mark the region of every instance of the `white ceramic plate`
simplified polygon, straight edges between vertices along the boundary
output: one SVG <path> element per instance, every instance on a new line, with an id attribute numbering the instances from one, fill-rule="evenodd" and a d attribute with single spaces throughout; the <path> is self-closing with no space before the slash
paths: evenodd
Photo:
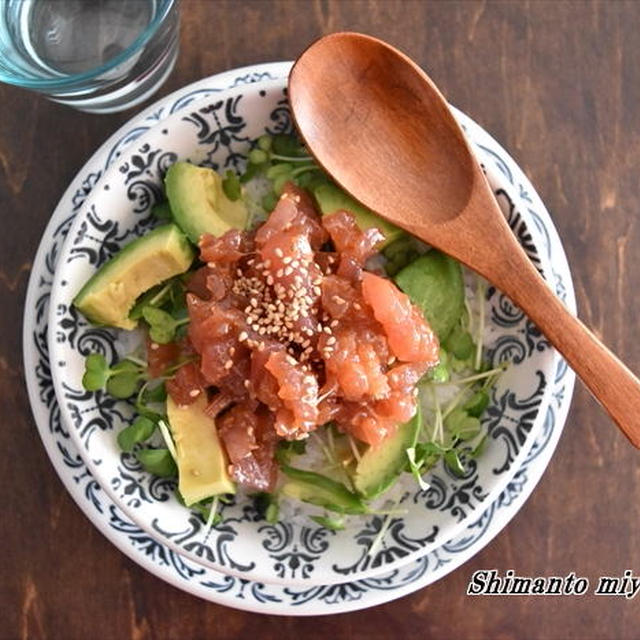
<path id="1" fill-rule="evenodd" d="M 503 296 L 492 289 L 487 301 L 487 316 L 494 331 L 488 347 L 494 363 L 508 358 L 515 363 L 501 379 L 486 417 L 490 445 L 481 459 L 461 480 L 442 467 L 430 477 L 430 490 L 407 492 L 402 503 L 408 515 L 392 518 L 383 542 L 374 554 L 367 551 L 383 525 L 384 516 L 369 515 L 341 532 L 283 522 L 271 526 L 260 519 L 250 503 L 243 502 L 223 508 L 223 522 L 207 533 L 203 521 L 175 501 L 173 483 L 144 473 L 133 456 L 121 454 L 115 442 L 117 431 L 133 417 L 131 406 L 102 394 L 88 394 L 81 387 L 84 356 L 98 350 L 113 359 L 119 346 L 117 332 L 92 327 L 69 304 L 94 269 L 125 243 L 144 232 L 151 220 L 147 212 L 159 193 L 162 174 L 175 159 L 205 160 L 219 167 L 238 166 L 248 149 L 248 141 L 265 132 L 286 132 L 292 128 L 284 93 L 284 78 L 236 87 L 191 103 L 187 109 L 165 118 L 124 151 L 102 155 L 115 158 L 79 209 L 61 253 L 52 291 L 49 344 L 54 384 L 65 423 L 71 425 L 71 435 L 95 477 L 125 514 L 151 535 L 186 556 L 209 567 L 252 580 L 303 586 L 324 585 L 379 575 L 419 557 L 457 534 L 504 489 L 531 447 L 546 413 L 558 357 L 528 319 Z M 544 242 L 522 202 L 504 176 L 480 147 L 476 147 L 496 194 L 515 232 L 547 278 L 552 274 L 551 262 L 541 249 Z"/>
<path id="2" fill-rule="evenodd" d="M 409 593 L 442 577 L 479 551 L 501 530 L 523 504 L 542 474 L 554 450 L 566 418 L 574 382 L 573 373 L 560 360 L 554 380 L 553 400 L 547 410 L 543 427 L 526 459 L 503 493 L 478 519 L 473 521 L 454 539 L 420 559 L 381 577 L 346 584 L 299 589 L 260 584 L 218 573 L 185 560 L 149 536 L 124 516 L 105 494 L 91 475 L 70 438 L 68 428 L 61 420 L 52 384 L 47 345 L 47 310 L 55 268 L 63 241 L 75 214 L 106 166 L 115 155 L 156 121 L 188 104 L 194 95 L 212 93 L 223 87 L 287 74 L 288 63 L 278 63 L 247 68 L 215 76 L 185 88 L 160 101 L 119 130 L 91 159 L 76 177 L 62 198 L 46 230 L 34 263 L 25 305 L 24 350 L 28 389 L 36 422 L 46 449 L 59 475 L 78 504 L 97 527 L 120 549 L 154 574 L 186 591 L 218 603 L 254 611 L 300 615 L 335 613 L 375 605 Z M 575 309 L 572 283 L 565 256 L 548 214 L 528 180 L 505 151 L 473 122 L 463 117 L 467 131 L 526 202 L 529 213 L 543 237 L 543 250 L 553 263 L 555 289 L 571 309 Z"/>

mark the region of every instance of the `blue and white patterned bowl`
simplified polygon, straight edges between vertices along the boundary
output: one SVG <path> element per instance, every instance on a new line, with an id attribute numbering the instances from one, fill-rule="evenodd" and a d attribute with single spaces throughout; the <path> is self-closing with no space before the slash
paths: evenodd
<path id="1" fill-rule="evenodd" d="M 287 132 L 292 129 L 283 79 L 226 90 L 188 105 L 149 130 L 115 159 L 97 182 L 75 218 L 59 258 L 50 304 L 49 327 L 50 360 L 56 393 L 64 422 L 70 426 L 72 437 L 97 482 L 131 520 L 167 546 L 189 558 L 217 570 L 256 581 L 309 586 L 340 583 L 379 575 L 420 557 L 454 537 L 501 493 L 522 463 L 543 424 L 550 400 L 551 386 L 559 357 L 526 317 L 499 292 L 489 288 L 486 305 L 489 328 L 489 354 L 495 364 L 506 359 L 514 363 L 498 383 L 484 421 L 489 434 L 485 455 L 460 479 L 439 466 L 429 479 L 430 489 L 406 492 L 401 505 L 408 510 L 404 517 L 393 517 L 377 551 L 369 555 L 369 547 L 380 531 L 384 518 L 373 514 L 340 532 L 285 521 L 273 526 L 261 520 L 248 501 L 223 507 L 223 521 L 207 534 L 203 522 L 176 501 L 172 482 L 146 474 L 132 456 L 119 452 L 115 435 L 133 416 L 130 405 L 101 393 L 85 393 L 81 384 L 84 356 L 96 350 L 114 359 L 119 347 L 118 332 L 92 327 L 71 307 L 71 300 L 93 271 L 126 243 L 143 233 L 153 223 L 148 211 L 161 194 L 161 179 L 169 164 L 181 158 L 223 169 L 240 167 L 246 157 L 249 141 L 265 132 Z M 474 147 L 512 228 L 547 280 L 553 279 L 544 239 L 525 205 L 486 149 Z"/>

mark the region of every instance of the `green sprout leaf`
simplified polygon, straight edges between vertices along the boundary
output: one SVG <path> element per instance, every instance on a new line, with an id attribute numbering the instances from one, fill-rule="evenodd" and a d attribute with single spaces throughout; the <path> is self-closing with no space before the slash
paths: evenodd
<path id="1" fill-rule="evenodd" d="M 146 403 L 159 403 L 165 401 L 167 397 L 167 392 L 164 383 L 156 385 L 152 388 L 146 388 L 143 393 L 141 400 Z"/>
<path id="2" fill-rule="evenodd" d="M 444 349 L 440 348 L 439 353 L 439 363 L 427 373 L 427 380 L 437 383 L 441 383 L 448 382 L 450 378 L 449 365 L 449 358 L 447 353 Z"/>
<path id="3" fill-rule="evenodd" d="M 266 172 L 266 177 L 270 180 L 274 180 L 279 177 L 284 176 L 289 176 L 293 170 L 293 166 L 288 163 L 279 163 L 271 166 Z"/>
<path id="4" fill-rule="evenodd" d="M 481 389 L 474 394 L 462 407 L 469 415 L 478 418 L 484 413 L 490 401 L 489 393 L 485 389 Z"/>
<path id="5" fill-rule="evenodd" d="M 168 449 L 142 449 L 136 453 L 136 456 L 146 471 L 160 477 L 172 477 L 177 475 L 177 468 L 173 457 Z"/>
<path id="6" fill-rule="evenodd" d="M 290 156 L 295 157 L 306 156 L 307 154 L 303 146 L 302 146 L 295 135 L 279 134 L 273 137 L 271 146 L 273 154 L 283 156 Z"/>
<path id="7" fill-rule="evenodd" d="M 444 454 L 444 460 L 448 467 L 452 470 L 454 474 L 460 477 L 464 476 L 465 472 L 464 466 L 463 466 L 458 453 L 455 450 L 451 449 Z"/>
<path id="8" fill-rule="evenodd" d="M 95 391 L 106 388 L 107 392 L 117 398 L 127 398 L 134 394 L 140 382 L 146 375 L 146 369 L 128 359 L 123 360 L 110 368 L 102 354 L 90 354 L 85 360 L 85 371 L 82 382 L 85 389 L 89 391 Z"/>
<path id="9" fill-rule="evenodd" d="M 278 197 L 275 192 L 268 192 L 261 200 L 261 204 L 264 210 L 268 212 L 273 211 L 278 201 Z"/>
<path id="10" fill-rule="evenodd" d="M 131 452 L 135 445 L 146 441 L 152 436 L 156 428 L 156 423 L 145 417 L 139 416 L 133 423 L 118 433 L 117 440 L 118 444 L 123 451 L 127 452 Z"/>
<path id="11" fill-rule="evenodd" d="M 241 182 L 235 172 L 231 170 L 227 170 L 224 178 L 222 181 L 222 189 L 229 200 L 236 201 L 240 199 L 242 192 Z"/>
<path id="12" fill-rule="evenodd" d="M 160 344 L 166 344 L 175 340 L 176 331 L 179 327 L 189 322 L 189 317 L 185 318 L 175 319 L 170 313 L 152 306 L 147 306 L 142 311 L 142 315 L 149 326 L 149 335 L 152 340 Z"/>
<path id="13" fill-rule="evenodd" d="M 337 531 L 345 529 L 344 518 L 341 516 L 332 516 L 328 514 L 324 516 L 310 516 L 311 520 L 312 520 L 323 527 L 330 530 Z"/>
<path id="14" fill-rule="evenodd" d="M 254 495 L 254 506 L 259 515 L 270 523 L 272 524 L 278 522 L 279 508 L 276 495 L 265 492 L 261 492 Z"/>
<path id="15" fill-rule="evenodd" d="M 468 360 L 475 352 L 475 346 L 471 334 L 459 325 L 456 325 L 446 339 L 443 345 L 453 356 L 459 360 Z"/>
<path id="16" fill-rule="evenodd" d="M 267 152 L 263 150 L 258 148 L 259 149 L 252 149 L 249 153 L 248 157 L 248 161 L 250 164 L 257 165 L 263 164 L 269 160 L 269 156 Z"/>
<path id="17" fill-rule="evenodd" d="M 264 134 L 258 139 L 257 144 L 258 148 L 264 151 L 269 151 L 272 146 L 273 140 L 272 136 L 268 135 L 269 134 Z"/>
<path id="18" fill-rule="evenodd" d="M 279 506 L 276 501 L 272 501 L 268 506 L 265 512 L 265 518 L 268 523 L 273 524 L 277 523 L 279 519 Z"/>
<path id="19" fill-rule="evenodd" d="M 154 217 L 160 221 L 165 222 L 169 222 L 173 219 L 173 215 L 168 201 L 164 201 L 155 205 L 151 208 L 151 213 Z"/>
<path id="20" fill-rule="evenodd" d="M 421 469 L 425 462 L 425 457 L 419 460 L 416 457 L 416 447 L 411 447 L 406 449 L 406 453 L 409 465 L 409 471 L 411 472 L 422 491 L 428 490 L 429 486 L 423 479 L 421 473 Z"/>
<path id="21" fill-rule="evenodd" d="M 86 357 L 85 362 L 85 372 L 82 379 L 83 387 L 88 391 L 95 391 L 103 389 L 109 377 L 110 369 L 103 354 L 94 353 Z"/>
<path id="22" fill-rule="evenodd" d="M 474 438 L 481 432 L 481 425 L 478 417 L 470 416 L 463 408 L 457 408 L 448 415 L 444 422 L 444 426 L 454 439 L 458 439 L 464 441 Z"/>

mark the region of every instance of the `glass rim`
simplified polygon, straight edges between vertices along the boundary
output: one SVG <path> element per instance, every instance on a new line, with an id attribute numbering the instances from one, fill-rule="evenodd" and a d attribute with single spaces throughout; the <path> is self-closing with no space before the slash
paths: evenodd
<path id="1" fill-rule="evenodd" d="M 54 89 L 71 87 L 77 83 L 92 79 L 101 74 L 109 71 L 123 63 L 149 41 L 158 27 L 166 18 L 172 9 L 178 5 L 181 0 L 164 0 L 162 9 L 130 45 L 116 56 L 105 63 L 88 71 L 58 78 L 23 78 L 13 75 L 8 75 L 0 69 L 0 82 L 28 89 Z"/>

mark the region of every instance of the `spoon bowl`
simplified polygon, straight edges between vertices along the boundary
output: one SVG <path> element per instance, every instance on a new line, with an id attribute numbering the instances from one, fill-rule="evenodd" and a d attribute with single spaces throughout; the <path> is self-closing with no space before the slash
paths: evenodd
<path id="1" fill-rule="evenodd" d="M 569 313 L 528 259 L 507 224 L 457 122 L 439 90 L 420 67 L 393 46 L 372 37 L 355 33 L 334 33 L 315 42 L 297 60 L 289 77 L 289 94 L 294 120 L 310 152 L 336 182 L 370 210 L 457 259 L 496 285 L 526 313 L 565 358 L 632 443 L 640 449 L 640 381 L 580 321 Z"/>

